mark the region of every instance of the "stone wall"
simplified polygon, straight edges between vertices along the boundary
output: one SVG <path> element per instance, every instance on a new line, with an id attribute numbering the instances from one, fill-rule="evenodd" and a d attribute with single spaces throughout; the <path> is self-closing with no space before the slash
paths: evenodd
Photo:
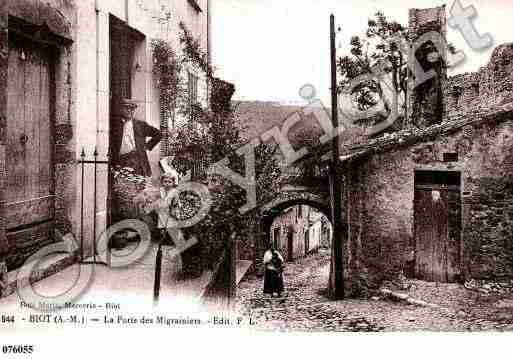
<path id="1" fill-rule="evenodd" d="M 320 218 L 317 220 L 313 220 L 313 222 L 310 226 L 308 231 L 309 233 L 309 247 L 307 253 L 308 254 L 317 252 L 321 246 L 322 232 L 322 223 Z"/>
<path id="2" fill-rule="evenodd" d="M 4 289 L 7 285 L 7 268 L 5 264 L 5 259 L 8 252 L 8 244 L 5 231 L 5 197 L 4 193 L 6 180 L 5 155 L 6 131 L 7 101 L 8 69 L 7 70 L 8 60 L 8 2 L 2 1 L 0 4 L 0 287 Z"/>
<path id="3" fill-rule="evenodd" d="M 460 74 L 449 78 L 447 82 L 444 86 L 444 99 L 446 103 L 446 107 L 445 108 L 447 116 L 464 113 L 470 108 L 479 95 L 479 76 L 475 73 L 466 73 L 464 74 Z"/>
<path id="4" fill-rule="evenodd" d="M 261 224 L 257 209 L 246 214 L 243 218 L 243 224 L 238 232 L 239 236 L 237 239 L 237 247 L 236 251 L 237 255 L 237 259 L 241 260 L 245 260 L 256 261 L 256 253 L 259 253 L 257 246 L 260 241 L 258 241 L 258 235 L 260 232 L 259 228 Z"/>
<path id="5" fill-rule="evenodd" d="M 305 225 L 303 218 L 300 225 L 296 224 L 297 210 L 298 206 L 294 206 L 288 210 L 283 211 L 276 209 L 270 214 L 266 216 L 260 210 L 256 209 L 247 213 L 243 218 L 243 224 L 237 232 L 237 249 L 236 251 L 238 260 L 248 260 L 253 263 L 250 272 L 255 272 L 258 274 L 263 274 L 263 257 L 266 250 L 268 249 L 269 241 L 273 239 L 274 228 L 278 228 L 280 232 L 280 240 L 277 248 L 284 257 L 286 261 L 300 258 L 304 256 L 304 236 L 303 229 Z M 287 258 L 288 250 L 287 236 L 290 231 L 293 235 L 294 251 L 294 258 Z"/>
<path id="6" fill-rule="evenodd" d="M 314 208 L 326 216 L 329 216 L 330 211 L 328 194 L 323 192 L 317 193 L 304 190 L 290 191 L 282 190 L 271 202 L 260 206 L 244 215 L 242 224 L 237 231 L 237 259 L 242 260 L 248 260 L 253 262 L 250 271 L 260 275 L 264 274 L 262 262 L 264 254 L 272 237 L 271 233 L 273 224 L 287 208 L 296 206 L 302 204 L 305 209 L 307 205 Z M 297 258 L 304 255 L 304 234 L 301 239 L 299 238 L 294 241 L 302 242 L 302 247 L 296 246 Z M 285 246 L 280 250 L 285 257 L 287 252 L 286 244 L 285 229 L 282 233 L 282 242 Z M 294 225 L 295 217 L 290 210 L 291 215 L 288 221 Z M 304 213 L 302 218 L 306 217 L 307 213 Z M 278 222 L 283 224 L 283 220 Z"/>
<path id="7" fill-rule="evenodd" d="M 396 279 L 400 274 L 411 274 L 414 261 L 414 200 L 415 170 L 461 172 L 461 247 L 459 255 L 462 279 L 490 279 L 513 278 L 513 111 L 513 43 L 498 46 L 494 51 L 488 64 L 477 72 L 461 74 L 448 78 L 443 66 L 433 81 L 416 86 L 413 62 L 416 47 L 409 48 L 409 68 L 412 74 L 408 86 L 408 129 L 380 139 L 365 140 L 345 153 L 344 176 L 342 180 L 344 219 L 347 215 L 348 237 L 344 250 L 344 270 L 346 293 L 350 296 L 367 295 L 370 289 L 376 289 L 386 280 Z M 422 35 L 430 31 L 439 32 L 444 39 L 446 35 L 445 6 L 429 9 L 411 9 L 409 15 L 409 40 L 413 43 Z M 457 159 L 449 159 L 444 154 L 457 155 Z M 416 54 L 422 65 L 422 54 Z M 425 49 L 424 55 L 431 49 Z"/>
<path id="8" fill-rule="evenodd" d="M 446 57 L 446 48 L 439 42 L 428 41 L 418 42 L 421 37 L 432 32 L 439 34 L 439 39 L 446 39 L 447 27 L 446 23 L 445 6 L 425 9 L 409 9 L 409 42 L 414 46 L 410 46 L 408 56 L 408 68 L 411 75 L 408 79 L 407 111 L 408 127 L 427 127 L 433 124 L 440 123 L 443 110 L 442 88 L 447 76 L 447 70 L 443 62 Z M 437 75 L 425 81 L 421 82 L 416 65 L 416 60 L 420 65 L 425 73 L 433 69 Z M 428 60 L 433 53 L 438 53 L 438 60 L 433 62 Z"/>
<path id="9" fill-rule="evenodd" d="M 46 39 L 50 38 L 58 42 L 54 46 L 56 52 L 53 114 L 52 119 L 54 146 L 53 160 L 55 191 L 55 229 L 64 234 L 72 232 L 72 219 L 73 215 L 76 184 L 74 176 L 75 159 L 74 124 L 73 116 L 74 108 L 74 80 L 73 76 L 74 54 L 73 41 L 75 37 L 76 25 L 76 10 L 74 0 L 54 0 L 43 2 L 32 0 L 12 0 L 7 2 L 7 8 L 1 10 L 0 21 L 0 94 L 0 167 L 5 170 L 5 150 L 3 146 L 5 139 L 5 113 L 7 97 L 7 70 L 8 46 L 9 17 L 15 18 L 40 29 L 39 37 Z M 39 248 L 33 245 L 19 245 L 11 240 L 7 240 L 4 233 L 5 204 L 2 197 L 0 204 L 0 216 L 2 220 L 0 227 L 0 256 L 3 252 L 8 264 L 22 260 Z M 37 41 L 37 33 L 27 33 Z M 30 238 L 27 243 L 36 243 L 36 238 Z M 2 173 L 2 185 L 6 174 Z"/>
<path id="10" fill-rule="evenodd" d="M 468 112 L 480 108 L 491 107 L 502 103 L 509 98 L 513 97 L 513 43 L 499 45 L 494 51 L 488 64 L 476 72 L 460 74 L 447 78 L 447 70 L 443 67 L 437 70 L 437 76 L 423 84 L 415 85 L 415 68 L 413 63 L 415 47 L 410 50 L 409 57 L 409 70 L 414 75 L 409 78 L 408 115 L 410 124 L 420 127 L 425 127 L 441 121 L 442 116 L 437 114 L 432 108 L 439 99 L 443 98 L 442 109 L 445 116 L 450 116 Z M 424 34 L 432 31 L 438 32 L 444 40 L 447 33 L 445 6 L 426 9 L 409 9 L 409 41 L 413 44 Z M 416 53 L 418 61 L 422 64 L 422 53 Z M 447 51 L 445 50 L 441 57 L 446 57 Z M 429 119 L 430 114 L 438 118 Z M 440 90 L 443 95 L 438 97 Z"/>
<path id="11" fill-rule="evenodd" d="M 451 116 L 469 112 L 473 110 L 495 106 L 508 101 L 508 99 L 513 99 L 513 43 L 499 45 L 494 51 L 488 64 L 477 72 L 461 74 L 451 77 L 447 81 L 444 87 L 444 97 L 446 104 L 446 116 Z"/>
<path id="12" fill-rule="evenodd" d="M 305 256 L 305 233 L 308 229 L 308 214 L 309 208 L 306 206 L 297 205 L 285 210 L 280 216 L 275 219 L 272 226 L 270 235 L 272 240 L 276 240 L 274 239 L 275 230 L 279 231 L 279 239 L 277 242 L 278 249 L 286 261 L 293 261 Z M 289 248 L 289 237 L 292 236 L 292 248 Z M 289 254 L 293 254 L 290 258 Z"/>
<path id="13" fill-rule="evenodd" d="M 462 120 L 467 125 L 453 126 L 447 125 L 446 130 L 434 129 L 411 139 L 411 137 L 398 138 L 386 147 L 371 146 L 361 158 L 354 159 L 345 175 L 348 182 L 346 189 L 346 209 L 348 214 L 349 238 L 346 244 L 346 275 L 350 277 L 348 292 L 355 295 L 363 294 L 370 288 L 377 288 L 383 280 L 393 279 L 406 270 L 414 249 L 414 175 L 416 170 L 441 170 L 461 172 L 462 214 L 461 255 L 461 270 L 464 278 L 513 278 L 513 113 L 510 109 L 486 114 L 475 114 Z M 457 153 L 458 159 L 454 162 L 444 162 L 444 153 Z"/>
<path id="14" fill-rule="evenodd" d="M 418 9 L 414 8 L 409 9 L 409 37 L 410 41 L 414 41 L 424 34 L 431 31 L 441 31 L 441 35 L 445 37 L 447 33 L 445 7 L 445 5 L 433 8 Z"/>

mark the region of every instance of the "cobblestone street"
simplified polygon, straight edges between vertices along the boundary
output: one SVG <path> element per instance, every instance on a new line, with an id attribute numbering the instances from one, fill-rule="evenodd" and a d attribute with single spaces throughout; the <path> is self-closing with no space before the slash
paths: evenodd
<path id="1" fill-rule="evenodd" d="M 284 271 L 285 291 L 283 298 L 271 298 L 262 294 L 263 279 L 252 275 L 244 279 L 238 286 L 237 309 L 246 316 L 250 316 L 258 329 L 289 330 L 348 331 L 365 332 L 404 330 L 459 331 L 500 330 L 513 330 L 513 295 L 483 295 L 472 292 L 457 284 L 436 285 L 415 281 L 415 294 L 421 294 L 434 302 L 438 296 L 444 308 L 433 308 L 411 305 L 401 302 L 396 302 L 377 297 L 367 300 L 358 300 L 350 299 L 337 302 L 331 301 L 325 296 L 329 273 L 329 252 L 322 251 L 317 254 L 293 263 L 287 263 Z"/>

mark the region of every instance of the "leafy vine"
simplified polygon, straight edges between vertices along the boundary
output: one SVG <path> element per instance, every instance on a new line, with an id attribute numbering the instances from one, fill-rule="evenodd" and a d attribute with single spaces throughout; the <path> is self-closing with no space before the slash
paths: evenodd
<path id="1" fill-rule="evenodd" d="M 182 31 L 182 33 L 179 39 L 181 44 L 182 44 L 185 56 L 185 60 L 189 60 L 198 66 L 207 76 L 209 80 L 213 77 L 213 69 L 208 59 L 208 55 L 204 53 L 198 40 L 193 37 L 188 29 L 184 23 L 180 21 L 179 26 Z"/>
<path id="2" fill-rule="evenodd" d="M 160 109 L 161 117 L 167 120 L 174 118 L 174 113 L 177 106 L 184 100 L 185 94 L 183 81 L 181 77 L 182 67 L 182 63 L 170 45 L 164 40 L 156 39 L 152 41 L 153 53 L 153 72 L 157 78 L 157 85 L 160 92 Z"/>
<path id="3" fill-rule="evenodd" d="M 190 169 L 193 175 L 193 180 L 208 186 L 212 199 L 212 207 L 207 216 L 198 224 L 186 230 L 186 235 L 194 234 L 198 236 L 201 245 L 196 250 L 207 254 L 204 259 L 206 264 L 213 265 L 210 261 L 219 257 L 218 254 L 232 230 L 242 227 L 243 217 L 237 209 L 245 204 L 246 196 L 243 190 L 222 176 L 208 175 L 208 166 L 225 158 L 229 158 L 229 167 L 240 174 L 245 172 L 244 158 L 236 154 L 236 149 L 244 143 L 240 135 L 239 121 L 230 104 L 233 87 L 213 77 L 213 69 L 199 43 L 183 23 L 179 23 L 182 33 L 179 40 L 183 50 L 178 57 L 169 44 L 161 40 L 153 40 L 154 56 L 154 64 L 153 71 L 157 78 L 160 93 L 161 115 L 164 120 L 172 118 L 176 110 L 194 120 L 181 123 L 173 124 L 173 131 L 166 140 L 167 154 L 173 158 L 173 166 L 184 175 Z M 266 201 L 272 197 L 280 175 L 280 170 L 275 157 L 276 147 L 262 144 L 255 149 L 256 182 L 259 201 Z M 206 109 L 198 104 L 187 106 L 187 90 L 181 76 L 185 63 L 190 63 L 205 73 L 212 90 L 210 99 L 211 107 Z M 184 270 L 194 267 L 193 263 L 198 263 L 197 255 L 203 256 L 193 251 L 189 256 L 185 255 Z M 182 201 L 193 211 L 200 207 L 193 195 Z"/>

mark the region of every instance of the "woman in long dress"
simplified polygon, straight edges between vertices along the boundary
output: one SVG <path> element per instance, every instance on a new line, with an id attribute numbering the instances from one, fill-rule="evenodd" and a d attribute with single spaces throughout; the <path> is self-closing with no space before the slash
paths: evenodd
<path id="1" fill-rule="evenodd" d="M 269 249 L 265 252 L 263 262 L 265 267 L 264 280 L 264 294 L 270 294 L 271 298 L 276 292 L 279 298 L 284 290 L 283 273 L 283 263 L 284 261 L 282 255 L 276 250 L 271 245 Z"/>

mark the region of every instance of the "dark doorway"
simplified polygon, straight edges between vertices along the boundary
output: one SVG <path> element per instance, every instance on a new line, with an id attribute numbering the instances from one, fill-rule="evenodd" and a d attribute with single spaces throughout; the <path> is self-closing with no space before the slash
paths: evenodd
<path id="1" fill-rule="evenodd" d="M 294 245 L 294 235 L 292 230 L 289 230 L 287 234 L 288 241 L 287 245 L 287 249 L 288 253 L 287 258 L 288 261 L 293 261 Z"/>
<path id="2" fill-rule="evenodd" d="M 109 151 L 110 165 L 113 169 L 118 163 L 118 155 L 115 150 L 116 139 L 121 139 L 123 132 L 123 124 L 119 117 L 120 104 L 121 100 L 133 98 L 132 88 L 133 89 L 134 64 L 135 52 L 137 44 L 144 40 L 144 35 L 131 28 L 123 21 L 110 14 L 109 24 L 110 28 L 110 120 L 109 141 L 110 147 Z M 109 196 L 112 200 L 112 204 L 108 206 L 108 226 L 124 218 L 120 212 L 118 199 L 113 190 L 114 181 L 113 174 L 109 173 Z"/>
<path id="3" fill-rule="evenodd" d="M 305 241 L 305 255 L 307 255 L 308 254 L 310 250 L 310 246 L 309 235 L 310 234 L 309 230 L 307 230 L 304 235 Z"/>
<path id="4" fill-rule="evenodd" d="M 132 97 L 132 70 L 135 52 L 136 38 L 135 32 L 122 21 L 113 16 L 110 16 L 110 85 L 111 107 L 111 113 L 116 114 L 118 110 L 116 106 L 118 105 L 120 99 Z"/>
<path id="5" fill-rule="evenodd" d="M 461 225 L 461 176 L 459 172 L 439 171 L 415 171 L 414 211 L 415 253 L 415 277 L 423 280 L 441 282 L 457 282 L 460 277 L 460 247 Z"/>
<path id="6" fill-rule="evenodd" d="M 278 250 L 280 247 L 280 228 L 278 227 L 274 229 L 273 241 L 273 245 L 276 250 Z"/>

